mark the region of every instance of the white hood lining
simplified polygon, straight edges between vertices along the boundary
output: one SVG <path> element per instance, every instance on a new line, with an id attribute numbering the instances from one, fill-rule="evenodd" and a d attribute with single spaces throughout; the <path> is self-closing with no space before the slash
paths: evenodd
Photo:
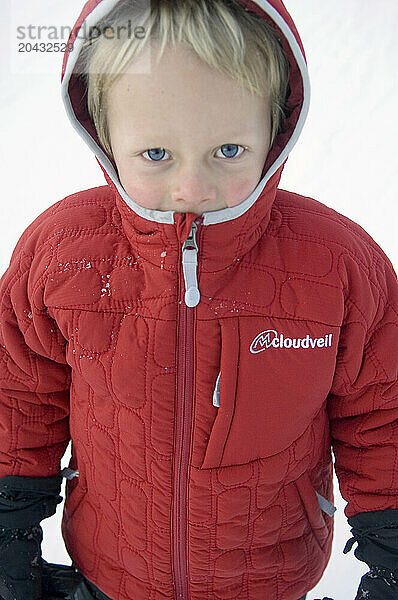
<path id="1" fill-rule="evenodd" d="M 281 153 L 247 199 L 236 206 L 203 213 L 203 225 L 210 225 L 228 221 L 240 217 L 254 204 L 269 180 L 284 162 L 297 142 L 308 114 L 310 99 L 310 84 L 307 66 L 300 47 L 288 25 L 282 17 L 267 0 L 255 0 L 257 5 L 273 20 L 283 33 L 289 44 L 296 61 L 299 67 L 302 78 L 304 95 L 302 108 L 295 128 L 291 137 Z M 125 191 L 110 160 L 100 147 L 77 119 L 72 107 L 68 91 L 69 82 L 80 53 L 84 40 L 81 36 L 75 38 L 73 53 L 69 55 L 61 88 L 62 99 L 72 125 L 97 157 L 115 185 L 120 195 L 129 207 L 138 215 L 148 220 L 160 223 L 173 224 L 175 211 L 162 211 L 144 208 L 135 202 Z M 110 12 L 120 0 L 102 0 L 85 19 L 86 32 Z"/>

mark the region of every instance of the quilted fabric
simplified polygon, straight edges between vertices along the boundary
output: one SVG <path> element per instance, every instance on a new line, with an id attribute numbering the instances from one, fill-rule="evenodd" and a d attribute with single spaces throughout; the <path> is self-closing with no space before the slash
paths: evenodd
<path id="1" fill-rule="evenodd" d="M 43 212 L 21 235 L 0 284 L 0 475 L 53 476 L 60 472 L 60 461 L 71 438 L 72 445 L 62 526 L 66 548 L 80 572 L 113 600 L 296 600 L 318 583 L 329 561 L 333 534 L 333 454 L 347 518 L 361 512 L 398 508 L 397 277 L 387 255 L 359 225 L 316 200 L 277 188 L 285 161 L 300 133 L 308 107 L 308 85 L 303 49 L 294 24 L 280 0 L 241 3 L 273 24 L 282 40 L 291 65 L 288 118 L 265 164 L 259 192 L 240 207 L 199 216 L 141 209 L 122 189 L 114 165 L 101 148 L 84 101 L 82 84 L 70 61 L 75 54 L 65 55 L 62 73 L 64 100 L 71 122 L 96 155 L 107 184 L 70 195 Z M 197 280 L 201 298 L 195 306 L 187 306 L 182 248 L 194 225 L 197 229 Z M 96 23 L 96 11 L 115 6 L 118 0 L 91 0 L 85 5 L 69 39 L 73 42 L 86 18 Z"/>

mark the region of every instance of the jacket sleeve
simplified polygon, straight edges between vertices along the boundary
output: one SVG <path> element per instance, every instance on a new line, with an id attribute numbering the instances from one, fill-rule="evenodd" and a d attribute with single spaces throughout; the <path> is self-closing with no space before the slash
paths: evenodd
<path id="1" fill-rule="evenodd" d="M 25 230 L 13 251 L 9 266 L 0 280 L 0 477 L 13 476 L 49 477 L 58 475 L 60 471 L 60 461 L 69 442 L 69 394 L 71 375 L 65 356 L 66 341 L 55 322 L 49 315 L 44 301 L 45 295 L 46 269 L 54 250 L 48 240 L 48 209 Z"/>
<path id="2" fill-rule="evenodd" d="M 345 312 L 341 328 L 334 379 L 327 399 L 327 406 L 330 424 L 332 446 L 335 459 L 335 469 L 342 497 L 348 502 L 344 512 L 348 518 L 364 512 L 398 508 L 398 299 L 398 286 L 397 277 L 389 260 L 378 246 L 374 248 L 372 257 L 360 257 L 349 255 L 342 257 L 339 269 L 345 290 Z"/>

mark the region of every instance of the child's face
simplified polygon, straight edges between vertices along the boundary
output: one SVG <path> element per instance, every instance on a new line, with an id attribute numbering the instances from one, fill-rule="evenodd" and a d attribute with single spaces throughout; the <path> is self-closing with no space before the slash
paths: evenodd
<path id="1" fill-rule="evenodd" d="M 150 73 L 127 72 L 120 76 L 108 95 L 108 120 L 111 144 L 121 183 L 131 198 L 143 207 L 164 211 L 189 212 L 198 214 L 234 206 L 246 199 L 258 184 L 269 149 L 271 125 L 269 110 L 266 101 L 241 87 L 229 77 L 210 68 L 188 49 L 182 47 L 176 52 L 167 48 L 158 66 L 153 66 Z"/>

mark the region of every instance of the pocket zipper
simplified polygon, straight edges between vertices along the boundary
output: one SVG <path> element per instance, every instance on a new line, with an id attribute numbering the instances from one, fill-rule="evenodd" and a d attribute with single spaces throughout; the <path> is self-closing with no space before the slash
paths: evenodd
<path id="1" fill-rule="evenodd" d="M 217 407 L 220 407 L 220 381 L 221 371 L 218 375 L 213 393 L 213 405 Z"/>
<path id="2" fill-rule="evenodd" d="M 68 467 L 66 467 L 60 471 L 62 472 L 60 473 L 62 477 L 67 479 L 70 480 L 74 478 L 79 476 L 79 472 L 78 470 L 74 470 Z"/>
<path id="3" fill-rule="evenodd" d="M 319 505 L 322 511 L 329 515 L 331 518 L 335 512 L 336 512 L 337 508 L 325 498 L 316 492 L 316 495 L 318 499 Z"/>
<path id="4" fill-rule="evenodd" d="M 331 517 L 333 516 L 337 509 L 336 507 L 325 498 L 316 492 L 316 494 L 321 510 Z M 213 405 L 216 407 L 220 407 L 220 380 L 221 372 L 219 372 L 215 385 L 213 393 Z"/>

